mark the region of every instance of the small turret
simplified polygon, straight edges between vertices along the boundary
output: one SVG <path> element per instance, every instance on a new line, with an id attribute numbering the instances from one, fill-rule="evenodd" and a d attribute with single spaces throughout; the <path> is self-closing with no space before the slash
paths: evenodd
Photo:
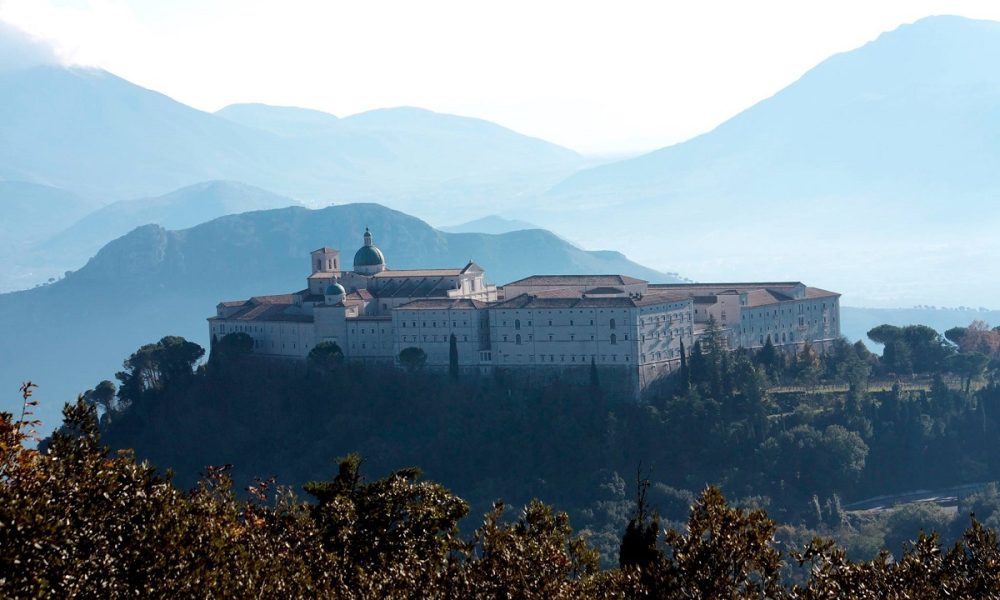
<path id="1" fill-rule="evenodd" d="M 331 306 L 339 304 L 343 301 L 346 295 L 346 289 L 340 284 L 335 282 L 327 287 L 325 294 L 325 304 Z"/>

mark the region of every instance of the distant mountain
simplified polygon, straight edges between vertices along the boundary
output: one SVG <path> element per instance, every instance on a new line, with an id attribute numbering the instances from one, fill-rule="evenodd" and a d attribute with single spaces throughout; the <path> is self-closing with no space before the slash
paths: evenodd
<path id="1" fill-rule="evenodd" d="M 436 172 L 440 175 L 460 176 L 454 167 L 462 163 L 474 172 L 491 173 L 534 170 L 578 163 L 582 158 L 574 152 L 537 138 L 528 137 L 485 120 L 438 113 L 415 107 L 399 107 L 374 110 L 346 117 L 340 120 L 344 127 L 371 135 L 394 150 L 399 157 L 398 167 L 406 166 L 403 160 L 412 161 L 411 168 L 427 176 Z"/>
<path id="2" fill-rule="evenodd" d="M 269 162 L 269 148 L 275 141 L 228 121 L 194 109 L 101 70 L 46 66 L 0 73 L 0 166 L 0 177 L 21 179 L 52 185 L 94 197 L 111 200 L 150 195 L 208 179 L 225 178 L 250 180 L 255 173 L 268 173 L 274 168 Z"/>
<path id="3" fill-rule="evenodd" d="M 632 159 L 584 170 L 553 187 L 538 206 L 552 218 L 529 213 L 528 218 L 578 231 L 582 240 L 611 231 L 631 231 L 615 246 L 655 267 L 658 256 L 700 280 L 794 275 L 845 292 L 851 300 L 868 303 L 984 304 L 1000 297 L 1000 279 L 981 287 L 980 261 L 999 255 L 994 233 L 1000 224 L 1000 120 L 1000 23 L 952 17 L 931 17 L 895 30 L 858 49 L 829 58 L 784 89 L 705 134 L 688 141 Z"/>
<path id="4" fill-rule="evenodd" d="M 265 131 L 285 137 L 309 137 L 338 132 L 341 121 L 334 115 L 316 110 L 293 107 L 275 106 L 257 103 L 231 104 L 213 114 L 244 126 Z"/>
<path id="5" fill-rule="evenodd" d="M 526 221 L 515 219 L 510 219 L 495 215 L 490 215 L 457 225 L 438 227 L 442 231 L 453 233 L 477 233 L 498 234 L 527 229 L 539 229 L 538 226 Z"/>
<path id="6" fill-rule="evenodd" d="M 0 73 L 0 179 L 31 181 L 110 201 L 154 195 L 201 181 L 219 179 L 237 180 L 315 202 L 398 198 L 397 203 L 452 195 L 482 202 L 543 190 L 574 170 L 583 160 L 574 152 L 480 120 L 409 108 L 379 110 L 342 119 L 318 111 L 261 105 L 234 105 L 214 114 L 202 112 L 101 70 L 43 66 Z"/>
<path id="7" fill-rule="evenodd" d="M 87 199 L 68 191 L 52 187 L 19 181 L 0 181 L 0 238 L 8 243 L 19 244 L 44 239 L 65 228 L 99 206 L 97 202 Z M 0 252 L 11 250 L 9 248 L 0 248 Z"/>
<path id="8" fill-rule="evenodd" d="M 26 288 L 59 276 L 68 268 L 64 262 L 39 268 L 40 263 L 32 253 L 33 245 L 63 229 L 99 206 L 96 202 L 65 190 L 48 186 L 18 181 L 0 181 L 0 265 L 0 291 Z"/>
<path id="9" fill-rule="evenodd" d="M 186 187 L 158 197 L 134 199 L 116 202 L 94 211 L 37 247 L 36 255 L 40 260 L 55 261 L 72 257 L 77 264 L 68 264 L 65 268 L 77 268 L 108 242 L 127 233 L 140 225 L 156 224 L 166 229 L 182 229 L 191 227 L 225 215 L 299 205 L 298 201 L 252 186 L 232 181 L 209 181 Z"/>
<path id="10" fill-rule="evenodd" d="M 141 344 L 174 333 L 207 345 L 206 322 L 218 301 L 302 290 L 309 267 L 308 251 L 325 244 L 341 248 L 345 261 L 350 261 L 366 225 L 372 228 L 391 268 L 460 266 L 473 258 L 486 269 L 489 281 L 502 283 L 535 273 L 621 273 L 658 281 L 670 281 L 671 277 L 640 266 L 616 252 L 584 252 L 546 231 L 536 229 L 496 235 L 442 233 L 413 217 L 373 204 L 350 204 L 315 210 L 296 207 L 226 216 L 186 230 L 170 231 L 155 225 L 143 226 L 108 244 L 82 268 L 50 286 L 0 295 L 0 382 L 0 389 L 15 390 L 20 382 L 28 378 L 42 385 L 37 395 L 43 404 L 41 414 L 48 423 L 55 423 L 59 407 L 81 390 L 113 375 L 124 358 Z M 11 410 L 13 394 L 5 394 L 0 401 L 1 410 Z"/>

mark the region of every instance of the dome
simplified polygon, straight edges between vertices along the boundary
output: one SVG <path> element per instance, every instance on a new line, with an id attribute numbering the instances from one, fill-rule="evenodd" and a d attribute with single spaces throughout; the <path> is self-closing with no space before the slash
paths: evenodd
<path id="1" fill-rule="evenodd" d="M 385 264 L 384 255 L 378 247 L 374 246 L 363 246 L 356 252 L 354 259 L 354 267 L 377 266 L 381 266 Z"/>
<path id="2" fill-rule="evenodd" d="M 373 238 L 370 230 L 366 227 L 363 237 L 364 243 L 362 247 L 356 253 L 354 259 L 354 268 L 355 272 L 367 274 L 373 274 L 385 269 L 385 259 L 381 250 L 373 244 Z"/>
<path id="3" fill-rule="evenodd" d="M 346 291 L 344 287 L 338 283 L 333 283 L 327 287 L 326 292 L 326 296 L 346 295 Z"/>

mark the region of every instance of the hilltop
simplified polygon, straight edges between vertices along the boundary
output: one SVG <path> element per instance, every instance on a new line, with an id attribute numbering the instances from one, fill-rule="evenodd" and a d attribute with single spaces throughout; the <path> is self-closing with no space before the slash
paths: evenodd
<path id="1" fill-rule="evenodd" d="M 472 257 L 486 269 L 488 281 L 502 283 L 535 273 L 621 273 L 655 281 L 673 281 L 673 277 L 646 268 L 613 251 L 586 252 L 541 229 L 518 231 L 500 235 L 444 233 L 413 217 L 375 204 L 350 204 L 317 210 L 295 207 L 225 216 L 191 228 L 173 232 L 157 225 L 145 225 L 107 244 L 84 267 L 47 287 L 0 295 L 0 327 L 7 333 L 0 342 L 0 354 L 10 359 L 0 364 L 0 388 L 15 389 L 25 378 L 38 382 L 50 412 L 94 383 L 95 374 L 113 372 L 123 355 L 145 341 L 172 331 L 207 346 L 207 319 L 219 301 L 300 290 L 309 271 L 308 251 L 324 245 L 338 246 L 350 257 L 366 225 L 376 232 L 391 268 L 461 267 Z M 55 420 L 52 412 L 45 415 L 50 422 Z M 9 410 L 9 396 L 2 406 Z"/>

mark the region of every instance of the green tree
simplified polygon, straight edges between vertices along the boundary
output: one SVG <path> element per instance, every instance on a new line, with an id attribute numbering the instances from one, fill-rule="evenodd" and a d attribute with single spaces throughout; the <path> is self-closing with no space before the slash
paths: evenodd
<path id="1" fill-rule="evenodd" d="M 111 420 L 113 415 L 117 408 L 115 400 L 117 389 L 114 383 L 108 380 L 102 380 L 92 389 L 87 391 L 83 394 L 83 398 L 86 403 L 93 406 L 101 411 L 101 421 L 106 422 Z"/>
<path id="2" fill-rule="evenodd" d="M 590 387 L 594 390 L 600 390 L 600 379 L 598 371 L 596 364 L 596 360 L 594 356 L 592 356 L 589 371 L 589 381 Z"/>
<path id="3" fill-rule="evenodd" d="M 681 381 L 681 386 L 682 390 L 689 390 L 691 383 L 691 377 L 689 368 L 687 362 L 687 355 L 683 341 L 682 339 L 680 342 L 680 361 L 679 374 Z"/>
<path id="4" fill-rule="evenodd" d="M 819 381 L 822 370 L 821 362 L 819 354 L 806 342 L 796 357 L 795 367 L 796 379 L 801 385 L 810 386 L 815 386 Z"/>
<path id="5" fill-rule="evenodd" d="M 348 565 L 347 582 L 351 588 L 368 591 L 371 597 L 399 597 L 416 590 L 438 590 L 445 584 L 448 556 L 462 548 L 457 524 L 468 512 L 468 505 L 439 484 L 419 481 L 419 468 L 397 470 L 381 480 L 366 482 L 360 472 L 361 460 L 356 454 L 339 460 L 337 476 L 331 481 L 306 483 L 304 490 L 317 499 L 311 514 L 322 532 L 323 546 L 338 561 Z"/>
<path id="6" fill-rule="evenodd" d="M 919 533 L 923 532 L 927 534 L 948 532 L 951 526 L 952 517 L 946 510 L 932 503 L 923 502 L 906 504 L 893 510 L 885 522 L 885 547 L 896 556 L 901 556 L 904 549 L 904 543 L 916 540 Z"/>
<path id="7" fill-rule="evenodd" d="M 209 362 L 214 364 L 220 361 L 232 361 L 252 354 L 254 346 L 254 341 L 251 336 L 243 332 L 228 333 L 220 339 L 212 344 Z"/>
<path id="8" fill-rule="evenodd" d="M 891 325 L 883 324 L 872 329 L 867 332 L 867 336 L 873 341 L 883 345 L 887 345 L 892 342 L 900 340 L 903 336 L 901 328 Z"/>
<path id="9" fill-rule="evenodd" d="M 948 329 L 944 333 L 945 338 L 951 342 L 956 346 L 961 346 L 964 337 L 969 328 L 961 326 Z"/>
<path id="10" fill-rule="evenodd" d="M 723 598 L 737 600 L 782 597 L 783 593 L 780 578 L 781 559 L 779 551 L 774 547 L 775 523 L 761 510 L 745 510 L 729 507 L 718 488 L 708 487 L 692 508 L 685 534 L 670 529 L 665 536 L 666 556 L 653 577 L 655 583 L 647 589 L 655 598 Z"/>
<path id="11" fill-rule="evenodd" d="M 401 365 L 409 372 L 415 372 L 421 370 L 425 366 L 427 358 L 426 352 L 422 349 L 417 347 L 407 347 L 400 351 L 398 359 Z"/>
<path id="12" fill-rule="evenodd" d="M 457 339 L 454 333 L 451 333 L 449 340 L 449 375 L 453 380 L 457 380 L 459 377 L 459 365 L 458 354 Z"/>
<path id="13" fill-rule="evenodd" d="M 502 502 L 497 502 L 462 554 L 464 571 L 446 598 L 520 598 L 528 600 L 604 598 L 622 598 L 624 594 L 614 591 L 618 585 L 603 585 L 598 575 L 598 555 L 582 535 L 574 536 L 568 516 L 536 500 L 532 500 L 514 523 L 503 523 L 502 518 L 506 508 Z"/>
<path id="14" fill-rule="evenodd" d="M 883 353 L 882 361 L 887 369 L 892 373 L 899 375 L 911 375 L 914 369 L 912 359 L 912 354 L 909 346 L 903 340 L 893 340 L 886 344 Z"/>
<path id="15" fill-rule="evenodd" d="M 960 376 L 964 379 L 964 390 L 967 394 L 970 390 L 972 381 L 982 375 L 990 361 L 989 357 L 979 352 L 963 352 L 949 357 L 947 363 L 948 370 Z"/>
<path id="16" fill-rule="evenodd" d="M 765 343 L 757 353 L 755 357 L 756 363 L 762 367 L 770 379 L 776 382 L 780 375 L 782 361 L 777 349 L 773 343 L 770 335 L 767 335 Z"/>
<path id="17" fill-rule="evenodd" d="M 179 336 L 166 336 L 154 344 L 147 344 L 141 347 L 123 362 L 124 370 L 115 375 L 121 383 L 118 393 L 121 400 L 126 404 L 138 401 L 146 394 L 152 392 L 160 392 L 174 384 L 184 382 L 192 377 L 195 364 L 204 354 L 204 348 Z"/>
<path id="18" fill-rule="evenodd" d="M 623 569 L 634 567 L 646 570 L 663 558 L 657 546 L 660 525 L 658 517 L 649 513 L 649 508 L 647 504 L 647 493 L 651 483 L 637 472 L 636 491 L 636 509 L 623 534 L 619 551 L 619 567 Z"/>
<path id="19" fill-rule="evenodd" d="M 336 369 L 343 365 L 344 359 L 344 355 L 340 346 L 335 341 L 324 341 L 316 344 L 310 351 L 307 357 L 307 363 L 311 368 L 322 371 L 331 371 Z"/>

